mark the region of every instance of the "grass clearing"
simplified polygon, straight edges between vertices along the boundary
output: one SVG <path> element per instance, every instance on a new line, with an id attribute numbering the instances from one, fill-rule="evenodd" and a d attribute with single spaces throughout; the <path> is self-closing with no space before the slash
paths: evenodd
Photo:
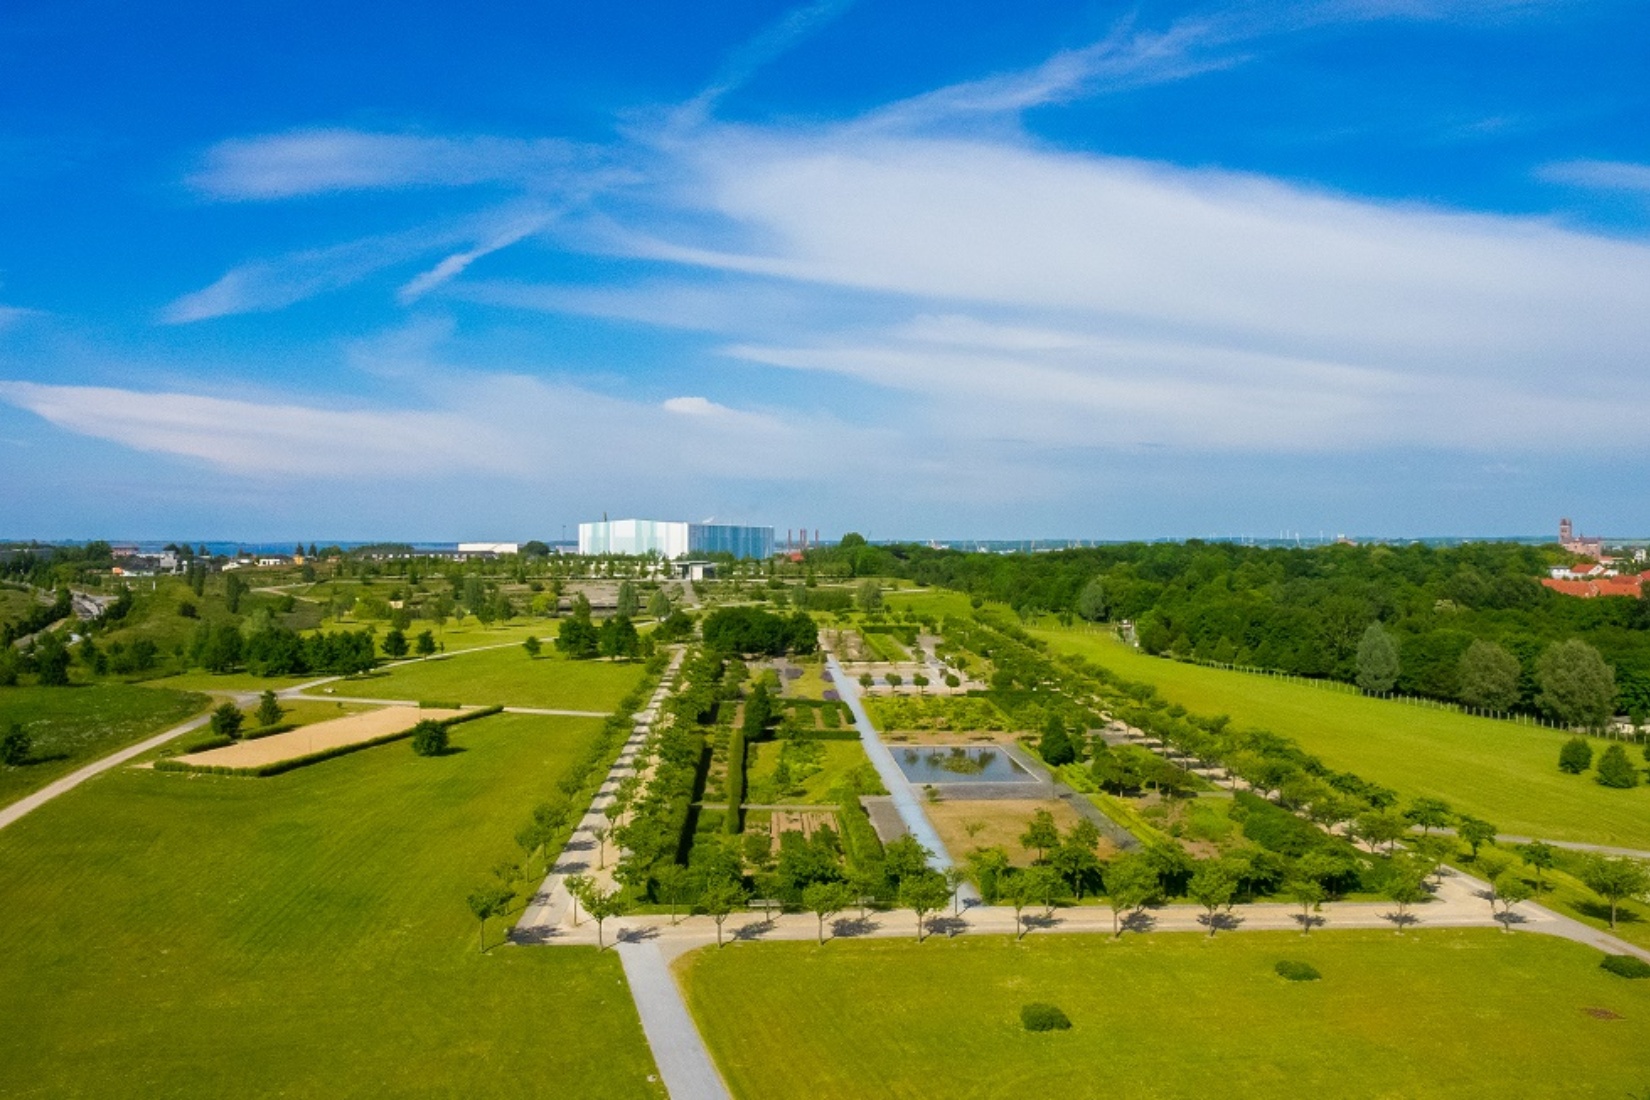
<path id="1" fill-rule="evenodd" d="M 1482 817 L 1509 834 L 1650 849 L 1650 786 L 1620 791 L 1601 787 L 1590 776 L 1568 776 L 1557 769 L 1558 750 L 1568 735 L 1560 731 L 1434 710 L 1255 675 L 1186 664 L 1141 654 L 1104 632 L 1039 628 L 1032 632 L 1058 651 L 1081 654 L 1131 680 L 1155 684 L 1164 698 L 1201 714 L 1227 713 L 1238 725 L 1264 728 L 1292 738 L 1331 766 L 1388 786 L 1407 798 L 1425 796 L 1446 800 L 1458 811 Z"/>
<path id="2" fill-rule="evenodd" d="M 74 790 L 0 833 L 0 1018 L 28 1024 L 0 1029 L 0 1055 L 9 1095 L 323 1096 L 446 1095 L 520 1096 L 529 1081 L 571 1097 L 662 1096 L 616 956 L 576 948 L 477 950 L 477 926 L 463 901 L 500 859 L 520 857 L 510 837 L 599 729 L 598 720 L 502 715 L 455 727 L 453 754 L 421 759 L 399 742 L 259 781 L 122 768 Z M 502 939 L 502 923 L 494 921 L 488 938 Z"/>
<path id="3" fill-rule="evenodd" d="M 554 656 L 531 658 L 517 645 L 401 665 L 375 674 L 327 685 L 338 694 L 374 698 L 459 702 L 468 705 L 503 705 L 608 712 L 641 681 L 645 672 L 643 662 L 617 663 L 605 660 L 573 661 Z"/>
<path id="4" fill-rule="evenodd" d="M 857 773 L 864 793 L 885 793 L 859 741 L 819 741 L 773 741 L 756 743 L 747 747 L 747 801 L 759 804 L 834 804 L 833 790 Z M 792 746 L 788 764 L 793 777 L 792 785 L 781 791 L 773 781 L 780 758 L 787 745 Z M 806 762 L 800 764 L 789 762 L 799 758 Z"/>
<path id="5" fill-rule="evenodd" d="M 677 963 L 689 1003 L 735 1096 L 748 1098 L 1088 1096 L 1192 1097 L 1502 1098 L 1508 1095 L 1620 1098 L 1650 1082 L 1650 982 L 1623 981 L 1599 969 L 1600 953 L 1563 940 L 1484 930 L 1437 930 L 1397 937 L 1385 932 L 1245 933 L 1215 938 L 1166 934 L 1109 940 L 1094 936 L 968 937 L 919 945 L 903 939 L 745 945 L 695 952 Z M 1069 1015 L 1073 1030 L 1049 1034 L 1025 1033 L 1018 1012 L 1026 1002 L 1051 1002 Z M 1318 982 L 1288 983 L 1273 970 L 1282 959 L 1307 962 L 1323 974 Z"/>
<path id="6" fill-rule="evenodd" d="M 108 683 L 67 687 L 0 687 L 0 732 L 17 722 L 33 740 L 31 763 L 18 767 L 0 766 L 0 805 L 10 803 L 95 760 L 180 723 L 208 708 L 209 700 L 202 695 Z"/>

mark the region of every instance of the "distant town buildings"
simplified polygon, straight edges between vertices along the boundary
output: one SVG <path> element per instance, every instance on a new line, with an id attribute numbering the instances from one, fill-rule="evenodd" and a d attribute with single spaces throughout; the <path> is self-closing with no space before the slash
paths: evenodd
<path id="1" fill-rule="evenodd" d="M 771 557 L 774 551 L 774 527 L 764 527 L 633 519 L 609 520 L 579 524 L 579 554 L 588 556 L 612 554 L 640 556 L 654 554 L 672 560 L 691 555 L 725 553 L 741 559 L 761 559 Z"/>
<path id="2" fill-rule="evenodd" d="M 1567 517 L 1561 519 L 1559 530 L 1559 543 L 1568 552 L 1597 559 L 1603 558 L 1603 544 L 1601 538 L 1576 535 L 1571 520 Z"/>

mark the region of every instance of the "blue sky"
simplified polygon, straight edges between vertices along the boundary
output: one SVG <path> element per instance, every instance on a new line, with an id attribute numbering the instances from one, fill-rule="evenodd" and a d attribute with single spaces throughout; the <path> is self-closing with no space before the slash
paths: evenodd
<path id="1" fill-rule="evenodd" d="M 1320 0 L 1241 4 L 947 4 L 497 5 L 477 15 L 448 5 L 129 5 L 18 0 L 0 32 L 0 537 L 545 538 L 603 512 L 868 531 L 874 537 L 1124 537 L 1342 532 L 1385 535 L 1539 533 L 1568 513 L 1590 532 L 1650 533 L 1641 409 L 1650 357 L 1650 8 L 1606 0 Z"/>

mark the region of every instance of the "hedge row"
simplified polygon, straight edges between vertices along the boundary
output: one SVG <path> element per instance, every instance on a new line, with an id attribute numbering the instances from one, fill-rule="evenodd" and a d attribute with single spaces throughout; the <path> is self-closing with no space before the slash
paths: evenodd
<path id="1" fill-rule="evenodd" d="M 730 734 L 727 759 L 728 814 L 724 824 L 724 831 L 730 835 L 739 833 L 742 828 L 742 805 L 745 796 L 746 780 L 745 771 L 746 747 L 744 734 L 741 729 L 733 729 Z"/>
<path id="2" fill-rule="evenodd" d="M 884 858 L 883 846 L 856 794 L 850 789 L 844 789 L 839 796 L 837 815 L 842 846 L 850 868 L 857 870 L 883 866 Z"/>

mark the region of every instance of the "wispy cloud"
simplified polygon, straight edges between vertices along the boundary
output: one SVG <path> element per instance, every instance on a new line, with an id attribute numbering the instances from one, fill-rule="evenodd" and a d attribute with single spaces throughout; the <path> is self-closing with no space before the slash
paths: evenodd
<path id="1" fill-rule="evenodd" d="M 788 52 L 807 38 L 840 17 L 852 7 L 857 0 L 816 0 L 789 10 L 731 53 L 710 83 L 699 93 L 673 113 L 672 124 L 677 127 L 688 127 L 705 120 L 720 100 L 746 83 L 760 70 Z"/>
<path id="2" fill-rule="evenodd" d="M 1550 182 L 1596 190 L 1631 193 L 1650 196 L 1650 165 L 1627 162 L 1580 159 L 1549 164 L 1538 170 L 1538 177 Z"/>
<path id="3" fill-rule="evenodd" d="M 352 190 L 419 187 L 457 187 L 496 183 L 527 185 L 554 180 L 589 152 L 572 143 L 554 139 L 517 139 L 494 136 L 448 137 L 366 132 L 344 129 L 312 129 L 223 141 L 209 150 L 187 182 L 200 193 L 219 200 L 273 200 Z"/>

